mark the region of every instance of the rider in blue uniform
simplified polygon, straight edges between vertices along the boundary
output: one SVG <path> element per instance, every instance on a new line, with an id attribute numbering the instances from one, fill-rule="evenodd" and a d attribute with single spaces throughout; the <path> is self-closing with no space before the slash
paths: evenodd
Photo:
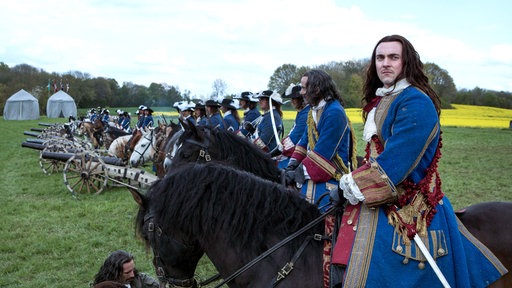
<path id="1" fill-rule="evenodd" d="M 246 137 L 250 137 L 251 133 L 244 127 L 249 126 L 256 127 L 259 122 L 261 115 L 260 111 L 258 109 L 258 104 L 259 100 L 252 92 L 246 91 L 237 96 L 233 99 L 238 99 L 241 107 L 244 111 L 244 118 L 237 134 Z"/>
<path id="2" fill-rule="evenodd" d="M 212 127 L 215 129 L 226 129 L 224 123 L 224 121 L 219 110 L 220 106 L 220 104 L 216 101 L 211 99 L 206 101 L 205 105 L 206 107 L 206 111 L 208 119 L 208 123 L 207 125 Z"/>
<path id="3" fill-rule="evenodd" d="M 152 114 L 154 111 L 150 108 L 146 106 L 145 105 L 142 109 L 142 110 L 144 113 L 144 117 L 140 119 L 143 119 L 141 125 L 140 129 L 144 129 L 146 128 L 153 127 L 154 124 L 154 120 Z"/>
<path id="4" fill-rule="evenodd" d="M 269 153 L 272 157 L 281 154 L 280 139 L 284 132 L 284 127 L 282 119 L 282 115 L 281 106 L 283 102 L 280 94 L 271 90 L 265 90 L 258 93 L 259 103 L 260 108 L 262 109 L 264 113 L 251 138 L 252 142 L 254 143 L 264 151 Z"/>
<path id="5" fill-rule="evenodd" d="M 310 107 L 304 100 L 303 95 L 300 94 L 301 86 L 300 84 L 290 84 L 290 85 L 285 92 L 284 98 L 290 98 L 292 106 L 297 110 L 296 118 L 292 127 L 287 136 L 281 140 L 283 147 L 283 151 L 281 156 L 279 159 L 278 168 L 285 168 L 288 164 L 289 158 L 293 153 L 296 145 L 302 136 L 307 126 L 307 119 Z"/>
<path id="6" fill-rule="evenodd" d="M 108 127 L 109 123 L 109 111 L 108 109 L 104 109 L 102 112 L 101 121 L 103 122 L 104 126 L 104 127 Z"/>
<path id="7" fill-rule="evenodd" d="M 329 197 L 322 197 L 326 193 L 337 186 L 337 182 L 343 174 L 353 170 L 355 159 L 354 140 L 350 123 L 342 105 L 341 97 L 332 78 L 323 70 L 314 69 L 305 73 L 301 80 L 302 94 L 311 107 L 308 114 L 307 127 L 301 138 L 296 145 L 287 168 L 287 176 L 295 176 L 288 178 L 295 182 L 307 201 L 311 203 L 318 203 L 324 207 L 329 201 Z"/>
<path id="8" fill-rule="evenodd" d="M 183 121 L 196 125 L 196 122 L 194 117 L 193 116 L 195 108 L 195 104 L 192 102 L 185 102 L 184 104 L 180 106 L 181 112 L 181 116 Z"/>
<path id="9" fill-rule="evenodd" d="M 226 129 L 231 132 L 235 132 L 239 130 L 240 120 L 237 109 L 238 109 L 238 101 L 236 101 L 232 99 L 227 99 L 227 98 L 222 100 L 221 104 L 221 108 L 220 108 L 224 116 L 224 121 L 226 125 Z"/>
<path id="10" fill-rule="evenodd" d="M 204 103 L 200 102 L 197 102 L 194 109 L 194 114 L 197 126 L 205 126 L 208 124 L 205 107 Z"/>

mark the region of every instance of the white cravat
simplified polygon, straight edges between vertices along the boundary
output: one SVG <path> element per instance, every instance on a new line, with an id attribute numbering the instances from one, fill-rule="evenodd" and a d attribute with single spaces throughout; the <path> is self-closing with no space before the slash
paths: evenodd
<path id="1" fill-rule="evenodd" d="M 402 79 L 389 88 L 384 88 L 384 87 L 376 89 L 376 96 L 382 97 L 393 96 L 398 94 L 402 92 L 406 88 L 411 85 L 406 79 Z M 375 121 L 375 116 L 376 106 L 367 114 L 367 119 L 365 123 L 363 134 L 363 141 L 369 142 L 372 136 L 377 134 L 377 129 Z"/>
<path id="2" fill-rule="evenodd" d="M 311 108 L 313 112 L 312 114 L 313 118 L 313 119 L 316 125 L 318 122 L 317 115 L 319 110 L 320 110 L 326 105 L 326 101 L 323 99 L 322 99 L 317 106 L 315 106 Z"/>

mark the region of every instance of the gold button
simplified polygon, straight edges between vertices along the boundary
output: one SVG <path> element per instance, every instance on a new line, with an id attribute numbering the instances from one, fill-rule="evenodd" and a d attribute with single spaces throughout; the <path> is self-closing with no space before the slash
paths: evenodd
<path id="1" fill-rule="evenodd" d="M 445 255 L 445 250 L 443 248 L 439 248 L 438 251 L 438 253 L 440 256 Z"/>
<path id="2" fill-rule="evenodd" d="M 386 174 L 385 176 L 384 174 L 380 176 L 382 179 L 387 179 L 388 178 Z"/>
<path id="3" fill-rule="evenodd" d="M 397 252 L 401 253 L 403 250 L 404 249 L 400 246 L 397 246 L 396 248 Z"/>
<path id="4" fill-rule="evenodd" d="M 405 259 L 401 262 L 405 265 L 409 263 L 409 259 L 407 258 L 403 258 Z"/>
<path id="5" fill-rule="evenodd" d="M 422 262 L 421 261 L 418 265 L 418 268 L 422 270 L 425 268 L 425 264 Z"/>

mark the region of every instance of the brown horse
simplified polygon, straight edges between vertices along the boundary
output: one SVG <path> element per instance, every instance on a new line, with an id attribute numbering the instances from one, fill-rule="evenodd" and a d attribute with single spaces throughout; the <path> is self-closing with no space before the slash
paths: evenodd
<path id="1" fill-rule="evenodd" d="M 157 144 L 156 143 L 157 151 L 154 157 L 153 162 L 155 165 L 157 178 L 161 178 L 165 175 L 166 171 L 164 167 L 164 161 L 166 157 L 167 150 L 165 148 L 176 133 L 181 130 L 181 126 L 172 122 L 172 121 L 168 124 L 158 121 L 158 127 L 162 132 L 162 136 L 158 137 Z"/>
<path id="2" fill-rule="evenodd" d="M 472 205 L 456 212 L 456 214 L 471 234 L 488 247 L 507 269 L 509 272 L 490 287 L 512 287 L 512 229 L 506 227 L 510 227 L 510 219 L 512 219 L 512 202 L 485 202 Z"/>
<path id="3" fill-rule="evenodd" d="M 99 148 L 102 144 L 101 135 L 104 127 L 103 122 L 99 119 L 97 119 L 93 122 L 82 121 L 79 126 L 80 134 L 85 135 L 88 137 L 92 144 L 94 148 Z"/>

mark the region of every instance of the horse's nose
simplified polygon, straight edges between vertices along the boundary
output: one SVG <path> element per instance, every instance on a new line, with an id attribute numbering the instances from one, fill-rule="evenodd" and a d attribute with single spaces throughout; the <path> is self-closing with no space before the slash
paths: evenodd
<path id="1" fill-rule="evenodd" d="M 137 167 L 139 163 L 137 162 L 139 161 L 134 160 L 130 160 L 130 163 L 132 167 Z"/>

